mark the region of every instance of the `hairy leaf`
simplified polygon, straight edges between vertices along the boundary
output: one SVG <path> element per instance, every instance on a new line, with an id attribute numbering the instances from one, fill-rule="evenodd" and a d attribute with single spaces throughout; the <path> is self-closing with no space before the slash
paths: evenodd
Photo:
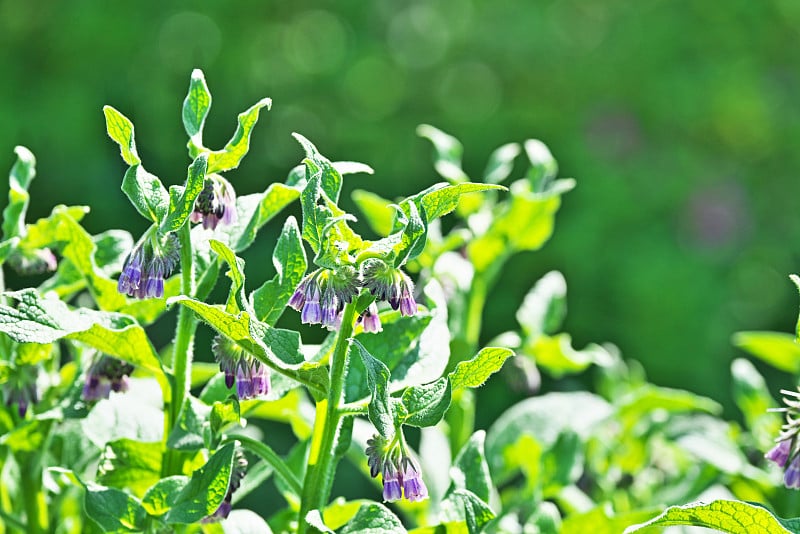
<path id="1" fill-rule="evenodd" d="M 259 117 L 260 110 L 266 107 L 268 111 L 271 106 L 271 101 L 268 97 L 261 100 L 245 111 L 239 114 L 237 128 L 233 136 L 228 142 L 222 150 L 210 152 L 208 156 L 208 163 L 207 174 L 221 172 L 237 168 L 249 149 L 251 133 Z"/>

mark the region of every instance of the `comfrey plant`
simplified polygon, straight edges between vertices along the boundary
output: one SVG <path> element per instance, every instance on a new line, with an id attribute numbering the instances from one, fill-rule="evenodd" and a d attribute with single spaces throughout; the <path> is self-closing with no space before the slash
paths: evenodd
<path id="1" fill-rule="evenodd" d="M 27 223 L 28 189 L 36 171 L 34 155 L 20 146 L 10 176 L 9 203 L 3 214 L 0 260 L 39 285 L 0 293 L 0 380 L 4 404 L 0 411 L 0 521 L 8 532 L 407 532 L 572 532 L 617 531 L 653 516 L 653 503 L 670 505 L 710 494 L 759 500 L 774 484 L 776 474 L 748 462 L 759 448 L 786 468 L 786 482 L 796 486 L 796 399 L 789 393 L 787 428 L 773 444 L 780 425 L 760 376 L 744 359 L 733 365 L 738 399 L 747 429 L 716 418 L 722 408 L 710 399 L 648 384 L 636 363 L 624 363 L 613 345 L 591 345 L 578 351 L 561 328 L 566 310 L 566 282 L 559 272 L 546 273 L 528 292 L 516 313 L 517 327 L 483 346 L 482 320 L 491 290 L 504 280 L 503 266 L 515 254 L 539 250 L 551 236 L 562 195 L 574 187 L 574 180 L 557 178 L 557 163 L 541 141 L 506 144 L 492 153 L 481 180 L 471 181 L 461 166 L 462 147 L 456 139 L 428 125 L 418 131 L 434 144 L 436 169 L 446 181 L 394 202 L 360 189 L 352 197 L 376 238 L 364 238 L 354 230 L 355 217 L 339 207 L 343 175 L 374 172 L 362 163 L 329 161 L 307 138 L 294 134 L 305 156 L 283 182 L 269 183 L 262 192 L 236 191 L 236 169 L 248 150 L 253 127 L 271 102 L 266 98 L 240 114 L 232 139 L 218 151 L 204 146 L 203 131 L 212 98 L 201 71 L 194 71 L 182 111 L 191 162 L 184 183 L 168 186 L 142 166 L 131 121 L 114 108 L 104 107 L 107 129 L 127 165 L 121 189 L 150 226 L 136 239 L 122 229 L 91 235 L 80 225 L 89 208 L 56 206 L 47 218 Z M 303 220 L 287 217 L 271 250 L 276 275 L 250 291 L 243 251 L 264 246 L 259 231 L 296 200 Z M 475 429 L 477 389 L 502 367 L 511 388 L 522 400 L 497 417 L 487 431 Z M 346 461 L 372 485 L 366 499 L 331 494 L 340 464 Z M 166 346 L 155 348 L 147 328 L 176 311 L 175 335 Z M 288 424 L 297 442 L 284 454 L 257 423 Z M 324 338 L 320 344 L 304 343 L 300 332 L 279 327 L 287 313 Z M 577 391 L 568 377 L 594 366 L 597 392 Z M 253 498 L 269 479 L 284 502 Z M 214 332 L 208 343 L 194 339 L 201 322 Z M 523 153 L 524 176 L 510 180 Z M 456 219 L 446 233 L 438 220 L 446 215 Z M 249 494 L 259 513 L 241 508 Z"/>
<path id="2" fill-rule="evenodd" d="M 271 102 L 266 98 L 240 114 L 233 138 L 218 151 L 204 146 L 203 130 L 212 99 L 201 71 L 194 71 L 182 111 L 191 161 L 184 184 L 167 186 L 145 167 L 138 153 L 132 122 L 110 105 L 104 108 L 108 133 L 128 166 L 121 189 L 150 226 L 137 240 L 119 229 L 92 236 L 79 224 L 89 208 L 56 206 L 49 217 L 28 224 L 25 217 L 35 166 L 33 154 L 20 146 L 10 177 L 9 205 L 4 212 L 0 258 L 22 274 L 40 274 L 40 285 L 2 293 L 0 316 L 3 397 L 0 518 L 6 530 L 27 533 L 108 531 L 186 532 L 253 531 L 357 531 L 378 528 L 401 532 L 404 528 L 396 513 L 377 501 L 331 502 L 331 489 L 339 462 L 346 456 L 379 484 L 374 499 L 397 503 L 408 524 L 436 522 L 435 506 L 429 507 L 427 476 L 407 430 L 441 425 L 452 399 L 481 384 L 513 354 L 508 348 L 488 347 L 450 362 L 447 292 L 431 273 L 418 271 L 437 219 L 459 208 L 466 195 L 503 192 L 497 183 L 443 182 L 395 203 L 374 201 L 370 222 L 385 225 L 378 239 L 364 239 L 351 228 L 355 219 L 338 205 L 344 174 L 374 172 L 362 163 L 328 161 L 307 138 L 294 134 L 306 156 L 283 183 L 272 183 L 260 194 L 235 190 L 235 170 L 248 151 L 252 129 Z M 257 242 L 258 231 L 294 201 L 299 201 L 303 221 L 286 218 L 272 256 L 277 275 L 248 293 L 245 262 L 238 255 Z M 448 520 L 476 532 L 493 517 L 486 491 L 462 480 L 436 502 L 451 502 Z M 251 512 L 236 509 L 236 503 L 272 475 L 287 508 L 266 520 Z M 277 454 L 255 426 L 244 428 L 246 417 L 290 421 L 299 442 L 286 457 Z M 296 310 L 302 323 L 325 330 L 327 337 L 320 345 L 304 344 L 298 332 L 276 326 L 287 307 Z M 171 343 L 156 350 L 145 328 L 177 309 L 176 331 Z M 208 302 L 224 270 L 231 284 L 224 303 Z M 215 331 L 209 347 L 198 347 L 194 335 L 201 321 Z M 217 365 L 193 360 L 196 350 L 213 356 Z"/>

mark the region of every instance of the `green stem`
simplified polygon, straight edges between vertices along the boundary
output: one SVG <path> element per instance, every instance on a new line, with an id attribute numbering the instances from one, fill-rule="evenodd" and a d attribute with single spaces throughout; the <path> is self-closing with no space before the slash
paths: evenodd
<path id="1" fill-rule="evenodd" d="M 23 498 L 26 515 L 27 531 L 30 534 L 35 534 L 49 532 L 47 506 L 44 494 L 42 490 L 42 473 L 37 461 L 35 455 L 30 455 L 22 464 L 24 470 L 20 480 L 20 486 L 23 494 Z"/>
<path id="2" fill-rule="evenodd" d="M 266 462 L 270 464 L 275 471 L 298 497 L 301 495 L 303 489 L 301 483 L 294 474 L 272 448 L 262 442 L 246 436 L 238 434 L 229 434 L 226 441 L 237 440 L 241 442 L 244 446 L 263 458 Z"/>
<path id="3" fill-rule="evenodd" d="M 346 370 L 346 364 L 355 318 L 355 303 L 345 305 L 342 321 L 330 363 L 330 385 L 328 398 L 318 403 L 308 463 L 301 498 L 301 503 L 298 521 L 300 534 L 305 533 L 308 527 L 305 517 L 312 510 L 321 510 L 326 503 L 331 489 L 335 467 L 335 443 L 342 415 L 339 409 L 342 401 Z"/>
<path id="4" fill-rule="evenodd" d="M 181 306 L 178 313 L 178 318 L 173 347 L 173 356 L 172 360 L 173 370 L 172 394 L 167 413 L 166 430 L 164 437 L 167 441 L 170 432 L 178 422 L 183 404 L 190 388 L 191 370 L 194 336 L 197 325 L 196 319 L 190 309 Z M 196 290 L 191 240 L 190 227 L 188 220 L 178 232 L 180 244 L 181 279 L 181 294 L 192 297 Z M 162 476 L 181 475 L 180 452 L 169 448 L 162 467 Z"/>

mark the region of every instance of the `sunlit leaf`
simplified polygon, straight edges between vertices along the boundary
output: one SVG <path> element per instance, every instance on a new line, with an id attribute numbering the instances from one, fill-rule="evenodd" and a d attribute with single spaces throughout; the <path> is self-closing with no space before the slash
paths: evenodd
<path id="1" fill-rule="evenodd" d="M 238 124 L 233 136 L 228 142 L 222 150 L 209 152 L 208 161 L 207 173 L 217 173 L 237 168 L 249 149 L 251 133 L 259 117 L 260 110 L 265 107 L 268 111 L 271 106 L 271 100 L 268 98 L 264 98 L 242 113 L 238 117 Z"/>

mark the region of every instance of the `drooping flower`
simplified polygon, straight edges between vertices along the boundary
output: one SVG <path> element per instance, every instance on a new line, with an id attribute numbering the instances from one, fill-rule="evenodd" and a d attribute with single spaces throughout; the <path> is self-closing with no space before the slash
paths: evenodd
<path id="1" fill-rule="evenodd" d="M 217 522 L 227 518 L 232 510 L 232 497 L 235 491 L 240 487 L 242 479 L 244 478 L 248 464 L 244 454 L 237 448 L 234 454 L 233 471 L 232 469 L 228 490 L 223 500 L 213 514 L 204 518 L 201 523 L 208 523 Z"/>
<path id="2" fill-rule="evenodd" d="M 318 269 L 301 280 L 287 304 L 297 311 L 301 312 L 301 321 L 306 324 L 320 324 L 333 329 L 337 328 L 340 320 L 339 316 L 346 303 L 350 303 L 358 293 L 357 276 L 355 269 L 349 266 L 343 266 L 336 269 Z"/>
<path id="3" fill-rule="evenodd" d="M 417 304 L 413 296 L 414 286 L 408 275 L 401 270 L 390 266 L 381 260 L 372 258 L 367 260 L 362 264 L 361 273 L 362 286 L 366 288 L 379 300 L 388 302 L 394 310 L 399 310 L 402 316 L 411 316 L 417 313 Z"/>
<path id="4" fill-rule="evenodd" d="M 162 297 L 164 293 L 164 280 L 170 276 L 180 260 L 179 244 L 177 236 L 173 233 L 169 233 L 162 240 L 155 236 L 149 236 L 136 246 L 124 262 L 123 269 L 118 280 L 118 291 L 123 294 L 142 299 L 156 297 Z"/>
<path id="5" fill-rule="evenodd" d="M 88 402 L 109 398 L 111 391 L 118 392 L 127 392 L 129 385 L 129 376 L 133 372 L 134 366 L 127 362 L 105 355 L 103 355 L 90 367 L 84 385 L 82 392 L 82 396 L 83 400 Z"/>
<path id="6" fill-rule="evenodd" d="M 375 477 L 381 472 L 383 487 L 383 497 L 385 501 L 396 501 L 405 496 L 406 500 L 413 502 L 424 500 L 428 497 L 428 490 L 422 478 L 420 466 L 406 446 L 402 433 L 398 433 L 397 437 L 390 442 L 379 435 L 375 435 L 367 441 L 366 451 L 371 476 Z"/>
<path id="7" fill-rule="evenodd" d="M 782 432 L 776 440 L 776 444 L 765 454 L 765 458 L 773 462 L 784 470 L 784 485 L 789 488 L 800 489 L 800 449 L 797 436 L 800 431 L 800 392 L 781 390 L 785 407 L 776 410 L 785 412 L 786 422 L 782 428 Z"/>
<path id="8" fill-rule="evenodd" d="M 191 223 L 202 223 L 204 228 L 214 230 L 220 222 L 227 226 L 233 224 L 237 219 L 235 191 L 230 183 L 220 175 L 212 174 L 206 176 L 203 189 L 195 201 L 194 210 L 190 216 Z"/>
<path id="9" fill-rule="evenodd" d="M 52 251 L 47 247 L 36 249 L 17 249 L 9 256 L 7 262 L 19 275 L 35 275 L 55 271 L 57 267 L 57 260 Z"/>
<path id="10" fill-rule="evenodd" d="M 253 399 L 268 394 L 271 387 L 270 372 L 265 364 L 244 351 L 241 347 L 226 337 L 217 334 L 212 341 L 212 350 L 221 370 L 225 375 L 226 387 L 231 388 L 235 383 L 237 397 L 241 400 Z"/>
<path id="11" fill-rule="evenodd" d="M 368 333 L 377 333 L 382 331 L 382 325 L 380 320 L 379 313 L 376 303 L 372 302 L 358 318 L 357 323 L 361 323 L 364 331 Z"/>
<path id="12" fill-rule="evenodd" d="M 3 394 L 6 406 L 17 405 L 17 409 L 19 417 L 25 417 L 29 406 L 38 403 L 39 399 L 36 382 L 38 374 L 38 367 L 31 365 L 23 365 L 11 368 L 7 381 L 3 384 Z"/>

